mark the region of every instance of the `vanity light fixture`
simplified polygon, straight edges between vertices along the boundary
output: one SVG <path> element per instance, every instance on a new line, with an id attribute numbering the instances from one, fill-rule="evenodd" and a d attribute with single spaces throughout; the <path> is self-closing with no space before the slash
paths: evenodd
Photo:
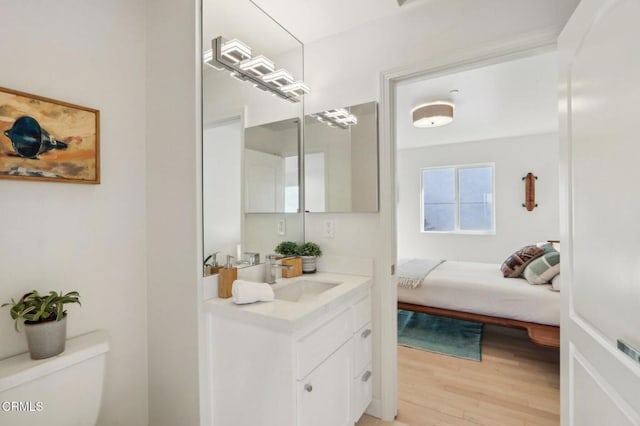
<path id="1" fill-rule="evenodd" d="M 412 109 L 411 114 L 412 114 L 413 126 L 421 128 L 427 128 L 443 126 L 452 122 L 453 121 L 454 105 L 452 102 L 438 101 L 420 105 Z"/>
<path id="2" fill-rule="evenodd" d="M 281 90 L 286 93 L 293 93 L 299 96 L 302 96 L 310 92 L 310 89 L 305 85 L 303 81 L 298 81 L 281 87 Z"/>
<path id="3" fill-rule="evenodd" d="M 252 53 L 251 48 L 236 38 L 231 40 L 221 42 L 220 53 L 221 57 L 233 63 L 238 63 L 244 60 L 252 58 Z"/>
<path id="4" fill-rule="evenodd" d="M 211 49 L 207 49 L 203 54 L 203 61 L 205 64 L 218 71 L 220 71 L 224 70 L 224 68 L 215 66 L 214 64 L 213 55 L 213 50 Z"/>
<path id="5" fill-rule="evenodd" d="M 239 80 L 251 82 L 256 88 L 292 102 L 299 102 L 301 97 L 311 91 L 302 81 L 296 81 L 291 73 L 284 69 L 275 70 L 275 65 L 273 61 L 263 55 L 252 56 L 252 51 L 249 46 L 237 39 L 226 40 L 221 37 L 212 39 L 212 50 L 204 53 L 203 59 L 208 65 L 220 70 L 226 69 L 231 72 L 231 76 Z M 224 67 L 218 69 L 217 65 Z"/>
<path id="6" fill-rule="evenodd" d="M 262 80 L 268 83 L 270 83 L 279 87 L 285 86 L 294 82 L 294 78 L 287 70 L 283 69 L 278 70 L 270 73 L 266 75 L 262 76 Z"/>
<path id="7" fill-rule="evenodd" d="M 321 122 L 325 123 L 331 127 L 337 127 L 343 129 L 348 129 L 349 126 L 357 124 L 358 120 L 356 116 L 352 114 L 344 108 L 339 108 L 316 113 L 311 115 Z"/>
<path id="8" fill-rule="evenodd" d="M 270 73 L 274 71 L 275 67 L 274 62 L 262 55 L 259 55 L 251 59 L 241 62 L 239 66 L 241 70 L 250 72 L 257 76 L 262 76 Z"/>

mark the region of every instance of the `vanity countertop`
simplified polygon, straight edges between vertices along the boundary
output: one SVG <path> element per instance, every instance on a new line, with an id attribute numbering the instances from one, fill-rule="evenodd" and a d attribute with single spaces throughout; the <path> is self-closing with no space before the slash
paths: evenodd
<path id="1" fill-rule="evenodd" d="M 277 299 L 272 302 L 262 302 L 240 305 L 234 303 L 232 298 L 223 299 L 219 298 L 210 299 L 204 302 L 206 312 L 234 320 L 280 329 L 286 331 L 293 331 L 307 324 L 325 313 L 342 304 L 350 297 L 370 287 L 372 282 L 372 277 L 367 276 L 320 272 L 293 278 L 281 278 L 271 287 L 275 290 L 290 285 L 295 285 L 296 281 L 304 280 L 332 282 L 340 282 L 341 284 L 315 296 L 312 300 L 295 302 Z"/>

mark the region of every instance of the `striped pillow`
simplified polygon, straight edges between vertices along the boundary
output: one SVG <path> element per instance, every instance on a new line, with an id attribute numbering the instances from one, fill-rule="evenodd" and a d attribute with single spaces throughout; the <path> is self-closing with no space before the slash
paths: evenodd
<path id="1" fill-rule="evenodd" d="M 532 261 L 525 267 L 523 274 L 524 278 L 531 284 L 537 285 L 538 284 L 545 284 L 550 282 L 552 278 L 559 274 L 560 270 L 560 253 L 555 250 L 552 250 Z"/>

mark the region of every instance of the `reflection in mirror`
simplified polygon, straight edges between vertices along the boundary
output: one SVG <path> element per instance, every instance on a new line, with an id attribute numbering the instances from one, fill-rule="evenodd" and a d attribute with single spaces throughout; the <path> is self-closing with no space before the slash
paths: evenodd
<path id="1" fill-rule="evenodd" d="M 300 119 L 296 118 L 246 128 L 244 136 L 244 195 L 245 227 L 243 246 L 247 252 L 261 253 L 263 261 L 265 255 L 274 252 L 274 248 L 279 242 L 287 240 L 302 241 L 304 233 L 302 215 L 299 208 L 300 202 L 299 188 L 300 134 Z"/>
<path id="2" fill-rule="evenodd" d="M 267 139 L 261 145 L 253 133 L 261 133 L 256 129 L 261 127 L 266 138 L 273 132 L 266 123 L 288 123 L 297 129 L 303 117 L 303 102 L 298 102 L 306 88 L 293 84 L 303 79 L 303 65 L 302 44 L 249 0 L 203 0 L 202 36 L 203 56 L 202 80 L 203 164 L 203 266 L 206 258 L 218 251 L 217 264 L 223 264 L 227 253 L 236 257 L 236 261 L 249 263 L 251 256 L 247 252 L 258 252 L 262 261 L 266 254 L 272 253 L 278 242 L 288 239 L 296 241 L 303 241 L 303 217 L 294 193 L 300 184 L 292 182 L 293 175 L 297 178 L 297 166 L 299 130 L 290 129 L 290 133 L 298 133 L 288 152 L 266 152 L 255 147 L 268 145 Z M 211 60 L 216 43 L 238 39 L 251 49 L 251 60 L 262 55 L 274 63 L 274 73 L 284 68 L 290 75 L 292 86 L 286 89 L 288 95 L 296 96 L 298 103 L 255 87 L 249 79 L 242 81 L 230 75 L 230 70 Z M 267 155 L 280 156 L 284 163 L 280 171 L 272 171 L 281 178 L 281 183 L 273 181 L 270 197 L 256 185 L 260 171 L 242 176 L 243 162 Z M 233 62 L 235 53 L 230 52 L 229 63 L 256 78 L 265 77 L 254 74 L 269 71 L 241 61 Z M 225 52 L 235 46 L 244 49 L 240 44 L 231 43 L 225 46 Z M 266 82 L 270 84 L 288 83 L 289 76 L 281 81 Z M 231 125 L 228 117 L 236 117 Z M 245 164 L 245 170 L 251 168 Z M 244 61 L 250 60 L 246 55 Z"/>
<path id="3" fill-rule="evenodd" d="M 299 150 L 300 128 L 298 119 L 291 119 L 247 128 L 245 132 L 244 168 L 245 202 L 245 212 L 250 213 L 299 213 Z"/>
<path id="4" fill-rule="evenodd" d="M 305 116 L 304 133 L 305 137 L 304 148 L 304 159 L 305 211 L 311 212 L 378 212 L 378 133 L 377 102 L 370 102 L 363 104 L 341 108 Z"/>
<path id="5" fill-rule="evenodd" d="M 212 256 L 208 262 L 212 267 L 217 264 L 223 264 L 226 255 L 236 256 L 238 246 L 241 241 L 242 216 L 241 203 L 241 173 L 242 135 L 243 129 L 240 116 L 223 121 L 205 126 L 203 130 L 203 165 L 203 195 L 203 239 L 205 256 Z M 211 273 L 216 272 L 214 267 Z"/>

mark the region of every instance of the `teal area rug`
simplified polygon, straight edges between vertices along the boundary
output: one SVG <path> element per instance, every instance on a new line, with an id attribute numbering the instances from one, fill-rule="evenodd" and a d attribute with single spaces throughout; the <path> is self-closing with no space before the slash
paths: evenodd
<path id="1" fill-rule="evenodd" d="M 455 319 L 398 309 L 398 345 L 410 347 L 470 360 L 481 361 L 481 355 L 482 323 Z"/>

